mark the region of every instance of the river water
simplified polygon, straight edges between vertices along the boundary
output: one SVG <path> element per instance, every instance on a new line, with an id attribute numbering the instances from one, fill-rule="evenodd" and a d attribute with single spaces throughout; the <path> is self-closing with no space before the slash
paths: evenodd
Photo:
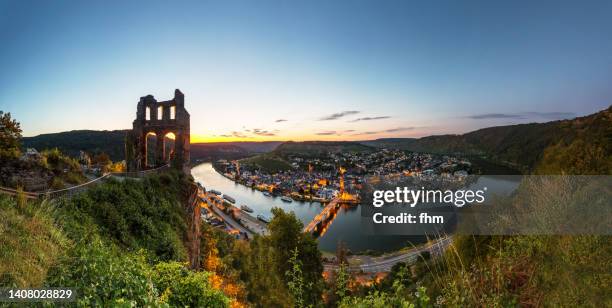
<path id="1" fill-rule="evenodd" d="M 320 212 L 323 207 L 319 202 L 310 202 L 294 201 L 290 203 L 284 202 L 278 197 L 267 197 L 261 192 L 237 183 L 223 176 L 214 170 L 211 163 L 203 163 L 192 168 L 191 172 L 195 180 L 200 183 L 208 190 L 217 190 L 234 198 L 237 206 L 245 204 L 254 210 L 253 216 L 260 214 L 272 218 L 271 209 L 276 206 L 286 211 L 293 211 L 297 217 L 306 225 L 315 216 Z M 352 252 L 362 252 L 368 250 L 387 252 L 396 250 L 406 246 L 419 244 L 425 241 L 424 236 L 407 236 L 369 235 L 361 232 L 361 216 L 360 205 L 340 208 L 336 217 L 323 236 L 318 239 L 320 250 L 334 252 L 338 243 L 342 240 Z M 481 180 L 492 182 L 488 186 L 500 186 L 507 190 L 515 184 L 489 177 L 481 177 Z"/>

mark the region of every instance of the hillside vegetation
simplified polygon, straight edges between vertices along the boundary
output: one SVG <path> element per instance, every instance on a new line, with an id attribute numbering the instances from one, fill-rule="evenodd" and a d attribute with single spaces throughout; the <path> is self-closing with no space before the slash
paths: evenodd
<path id="1" fill-rule="evenodd" d="M 280 157 L 285 158 L 293 154 L 298 154 L 302 157 L 311 157 L 315 158 L 328 153 L 340 153 L 363 152 L 369 152 L 375 150 L 372 147 L 355 142 L 335 141 L 315 141 L 295 142 L 289 141 L 279 145 L 272 153 Z"/>
<path id="2" fill-rule="evenodd" d="M 430 153 L 480 156 L 495 162 L 508 164 L 519 168 L 526 172 L 533 172 L 553 174 L 558 174 L 562 172 L 578 174 L 594 174 L 597 169 L 603 170 L 603 174 L 612 174 L 612 106 L 607 109 L 591 115 L 568 120 L 494 127 L 486 128 L 461 135 L 450 135 L 432 136 L 415 139 L 383 139 L 363 142 L 364 144 L 381 147 L 397 148 L 417 152 L 426 152 Z"/>
<path id="3" fill-rule="evenodd" d="M 98 131 L 92 130 L 75 130 L 71 131 L 57 133 L 43 134 L 33 137 L 25 137 L 21 140 L 23 148 L 35 148 L 40 151 L 47 149 L 57 148 L 64 154 L 74 157 L 78 157 L 80 151 L 83 150 L 92 154 L 105 153 L 109 155 L 111 160 L 116 161 L 122 161 L 125 157 L 125 138 L 127 130 Z"/>
<path id="4" fill-rule="evenodd" d="M 187 254 L 185 246 L 187 225 L 183 203 L 186 198 L 189 179 L 180 173 L 174 172 L 139 180 L 110 181 L 95 187 L 70 199 L 61 199 L 54 201 L 27 201 L 21 197 L 15 199 L 0 195 L 0 240 L 3 248 L 0 254 L 0 287 L 13 287 L 71 286 L 78 290 L 77 306 L 83 307 L 98 306 L 186 306 L 226 307 L 230 300 L 219 290 L 212 287 L 208 272 L 194 272 L 186 268 Z"/>
<path id="5" fill-rule="evenodd" d="M 244 166 L 264 170 L 273 173 L 292 169 L 289 160 L 292 156 L 298 156 L 304 158 L 318 158 L 331 153 L 372 152 L 375 148 L 355 142 L 329 141 L 316 141 L 294 142 L 290 141 L 279 144 L 274 150 L 270 152 L 243 159 L 239 162 Z"/>

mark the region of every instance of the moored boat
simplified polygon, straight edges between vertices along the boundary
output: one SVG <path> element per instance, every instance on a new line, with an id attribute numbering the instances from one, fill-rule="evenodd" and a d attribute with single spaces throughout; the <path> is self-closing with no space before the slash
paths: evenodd
<path id="1" fill-rule="evenodd" d="M 293 199 L 287 196 L 283 196 L 282 198 L 281 196 L 281 200 L 285 202 L 289 202 L 289 203 L 293 201 Z"/>
<path id="2" fill-rule="evenodd" d="M 246 205 L 243 204 L 243 206 L 242 204 L 240 208 L 242 208 L 240 209 L 246 212 L 251 213 L 253 212 L 253 209 L 252 209 Z"/>
<path id="3" fill-rule="evenodd" d="M 259 214 L 258 216 L 257 214 L 257 218 L 262 221 L 266 223 L 268 223 L 271 221 L 268 218 L 263 215 Z"/>
<path id="4" fill-rule="evenodd" d="M 224 199 L 231 203 L 235 203 L 235 199 L 230 196 L 226 194 L 223 195 L 223 199 Z"/>

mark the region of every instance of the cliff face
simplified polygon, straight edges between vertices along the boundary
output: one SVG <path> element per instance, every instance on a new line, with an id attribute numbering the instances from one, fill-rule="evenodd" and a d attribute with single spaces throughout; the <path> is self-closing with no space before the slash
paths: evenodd
<path id="1" fill-rule="evenodd" d="M 189 192 L 188 197 L 184 203 L 187 223 L 186 245 L 188 250 L 190 267 L 193 269 L 200 269 L 200 236 L 201 212 L 198 193 L 198 186 L 194 183 L 190 183 L 187 191 Z"/>

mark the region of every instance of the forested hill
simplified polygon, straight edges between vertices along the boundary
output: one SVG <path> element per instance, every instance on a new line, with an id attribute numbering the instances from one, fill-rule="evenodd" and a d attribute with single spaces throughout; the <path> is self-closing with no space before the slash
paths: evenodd
<path id="1" fill-rule="evenodd" d="M 125 135 L 128 130 L 114 130 L 110 131 L 106 130 L 102 131 L 90 130 L 74 130 L 65 132 L 45 134 L 32 137 L 26 137 L 22 138 L 22 144 L 24 148 L 35 148 L 40 151 L 47 149 L 58 148 L 61 152 L 74 157 L 79 155 L 79 151 L 83 150 L 90 153 L 99 153 L 103 152 L 109 155 L 113 161 L 118 161 L 125 158 L 124 149 Z"/>
<path id="2" fill-rule="evenodd" d="M 461 135 L 450 135 L 430 136 L 417 139 L 408 138 L 404 139 L 383 139 L 361 142 L 367 145 L 381 147 L 398 148 L 411 151 L 447 154 L 478 155 L 495 162 L 509 164 L 519 168 L 526 172 L 533 171 L 545 173 L 610 174 L 612 170 L 612 151 L 611 147 L 612 133 L 612 106 L 595 114 L 570 120 L 555 121 L 544 123 L 533 123 L 485 128 Z"/>
<path id="3" fill-rule="evenodd" d="M 316 157 L 326 153 L 343 152 L 366 152 L 376 150 L 372 147 L 355 142 L 337 141 L 316 141 L 294 142 L 291 141 L 280 144 L 272 153 L 276 155 L 282 157 L 293 154 L 299 154 L 304 157 L 311 156 Z"/>
<path id="4" fill-rule="evenodd" d="M 62 152 L 70 156 L 74 157 L 78 156 L 81 150 L 85 151 L 91 154 L 97 154 L 103 152 L 108 154 L 113 161 L 120 161 L 125 158 L 124 145 L 126 133 L 130 130 L 105 130 L 101 131 L 91 130 L 75 130 L 66 132 L 43 134 L 32 137 L 26 137 L 22 138 L 22 144 L 24 148 L 34 148 L 40 151 L 47 149 L 57 148 Z M 271 151 L 282 142 L 270 141 L 268 142 L 227 142 L 205 143 L 191 143 L 191 157 L 195 160 L 200 159 L 239 158 L 251 155 L 254 153 L 263 153 Z"/>

